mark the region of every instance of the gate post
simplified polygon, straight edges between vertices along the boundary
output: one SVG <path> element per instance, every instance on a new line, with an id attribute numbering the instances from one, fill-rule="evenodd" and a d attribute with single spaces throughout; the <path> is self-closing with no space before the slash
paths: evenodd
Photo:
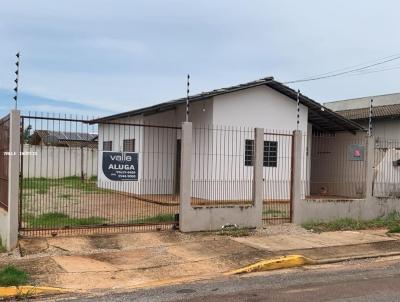
<path id="1" fill-rule="evenodd" d="M 7 250 L 11 250 L 17 247 L 18 242 L 19 210 L 19 175 L 20 169 L 19 165 L 20 161 L 20 111 L 16 110 L 12 110 L 10 114 L 10 123 L 9 152 L 10 150 L 8 173 L 8 229 L 7 241 L 6 246 Z"/>
<path id="2" fill-rule="evenodd" d="M 301 170 L 302 148 L 302 132 L 299 130 L 293 131 L 292 145 L 293 143 L 292 155 L 291 192 L 291 219 L 293 223 L 298 224 L 302 223 L 301 210 L 300 204 L 301 200 Z"/>
<path id="3" fill-rule="evenodd" d="M 180 231 L 184 232 L 189 231 L 188 227 L 191 223 L 190 219 L 190 215 L 185 215 L 190 213 L 191 203 L 191 181 L 192 173 L 191 175 L 192 163 L 192 122 L 182 122 L 181 147 L 181 163 L 180 186 L 180 206 L 179 223 L 179 227 Z"/>
<path id="4" fill-rule="evenodd" d="M 256 227 L 262 227 L 263 198 L 264 183 L 263 178 L 263 168 L 264 146 L 264 128 L 255 128 L 254 158 L 253 159 L 254 163 L 253 170 L 253 200 L 257 215 L 256 220 Z"/>

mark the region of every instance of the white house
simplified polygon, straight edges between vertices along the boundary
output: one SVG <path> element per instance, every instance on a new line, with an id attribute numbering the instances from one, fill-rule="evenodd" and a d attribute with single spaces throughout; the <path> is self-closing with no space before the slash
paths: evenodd
<path id="1" fill-rule="evenodd" d="M 303 132 L 303 197 L 310 194 L 311 165 L 310 154 L 313 132 L 334 133 L 354 133 L 364 130 L 362 126 L 343 117 L 302 94 L 299 95 L 299 124 L 297 124 L 297 92 L 272 78 L 270 77 L 242 84 L 214 90 L 190 96 L 189 121 L 193 123 L 193 130 L 192 197 L 200 199 L 215 200 L 248 200 L 251 196 L 252 163 L 248 156 L 251 151 L 255 127 L 265 128 L 264 161 L 264 177 L 265 181 L 264 200 L 287 200 L 290 196 L 291 154 L 291 133 L 297 129 Z M 102 172 L 102 156 L 99 156 L 98 186 L 145 196 L 150 194 L 169 195 L 175 194 L 179 188 L 180 150 L 180 130 L 175 128 L 180 126 L 186 117 L 186 97 L 152 106 L 109 116 L 91 121 L 98 124 L 99 139 L 99 152 L 134 152 L 138 154 L 137 181 L 113 181 Z"/>

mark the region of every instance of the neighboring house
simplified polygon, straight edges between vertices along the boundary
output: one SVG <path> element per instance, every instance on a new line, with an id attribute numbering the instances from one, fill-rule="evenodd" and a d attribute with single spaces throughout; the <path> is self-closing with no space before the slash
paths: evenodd
<path id="1" fill-rule="evenodd" d="M 313 188 L 313 173 L 317 177 L 325 173 L 329 179 L 324 182 L 329 183 L 334 178 L 344 182 L 349 182 L 341 173 L 341 169 L 330 170 L 328 165 L 324 167 L 317 159 L 313 171 L 310 155 L 313 142 L 313 133 L 328 133 L 331 143 L 332 138 L 365 136 L 363 127 L 357 123 L 347 119 L 302 94 L 299 98 L 299 126 L 297 122 L 297 92 L 285 85 L 269 77 L 247 83 L 214 90 L 190 96 L 189 121 L 193 123 L 194 128 L 206 125 L 225 125 L 231 127 L 258 127 L 273 131 L 289 133 L 297 129 L 301 130 L 303 135 L 303 157 L 302 168 L 303 196 L 318 193 L 322 184 L 318 180 Z M 141 194 L 171 194 L 175 192 L 173 181 L 164 181 L 162 185 L 154 186 L 145 186 L 150 177 L 158 178 L 160 171 L 170 171 L 167 176 L 172 178 L 178 174 L 173 171 L 179 169 L 179 162 L 177 155 L 179 136 L 159 135 L 154 131 L 139 129 L 129 130 L 129 124 L 144 124 L 178 126 L 185 121 L 186 97 L 152 106 L 109 116 L 91 121 L 98 124 L 100 151 L 111 151 L 122 152 L 126 150 L 139 153 L 139 178 L 137 182 L 128 184 L 121 182 L 115 189 Z M 280 141 L 266 136 L 264 156 L 272 161 L 264 165 L 265 182 L 264 199 L 287 200 L 290 194 L 290 186 L 272 192 L 267 186 L 272 182 L 289 183 L 291 167 L 291 154 L 279 156 L 290 146 L 281 145 Z M 207 190 L 214 192 L 213 199 L 222 199 L 218 190 L 224 190 L 225 198 L 239 186 L 239 181 L 252 176 L 251 172 L 236 180 L 226 173 L 212 173 L 213 169 L 219 169 L 217 157 L 215 162 L 209 163 L 204 160 L 200 163 L 208 172 L 202 176 L 194 175 L 196 179 L 204 177 L 208 186 L 204 189 L 193 190 L 194 197 L 205 198 Z M 170 156 L 160 155 L 160 160 L 155 160 L 154 156 L 157 152 L 149 149 L 149 145 L 143 142 L 157 139 L 158 142 L 168 148 Z M 216 135 L 205 135 L 201 139 L 199 134 L 197 144 L 208 148 L 224 139 Z M 250 135 L 228 146 L 233 149 L 243 148 L 243 154 L 251 141 Z M 252 166 L 246 160 L 232 159 L 228 165 L 251 171 Z M 102 173 L 102 159 L 99 155 L 99 186 L 109 187 L 110 180 Z M 145 171 L 153 169 L 154 165 L 158 165 L 155 175 L 143 177 Z M 152 152 L 153 156 L 152 160 L 146 159 L 145 155 Z M 357 163 L 344 161 L 343 165 L 350 166 Z M 340 144 L 333 144 L 331 150 L 337 149 Z M 347 195 L 339 190 L 337 194 Z M 235 180 L 235 189 L 231 186 Z M 131 148 L 126 148 L 129 141 Z M 354 195 L 354 187 L 352 192 L 347 194 Z M 200 165 L 193 162 L 193 166 Z"/>
<path id="2" fill-rule="evenodd" d="M 400 159 L 400 93 L 390 94 L 358 98 L 325 103 L 326 106 L 347 118 L 357 122 L 368 128 L 369 124 L 371 101 L 372 99 L 372 134 L 375 138 L 375 147 L 374 162 L 375 172 L 373 192 L 376 197 L 400 196 L 400 174 L 399 167 L 392 163 Z"/>
<path id="3" fill-rule="evenodd" d="M 357 122 L 367 128 L 368 128 L 371 99 L 373 100 L 372 115 L 372 132 L 374 136 L 386 139 L 393 139 L 400 140 L 400 93 L 395 93 L 393 94 L 388 94 L 384 95 L 372 96 L 328 102 L 324 104 L 327 107 L 345 117 L 349 119 Z"/>
<path id="4" fill-rule="evenodd" d="M 29 140 L 30 144 L 35 145 L 55 146 L 62 147 L 83 147 L 96 149 L 98 145 L 98 135 L 94 134 L 74 132 L 67 132 L 44 130 L 36 130 L 31 136 Z"/>

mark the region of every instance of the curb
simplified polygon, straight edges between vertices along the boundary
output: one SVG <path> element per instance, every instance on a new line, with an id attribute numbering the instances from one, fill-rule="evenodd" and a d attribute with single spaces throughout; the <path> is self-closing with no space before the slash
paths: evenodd
<path id="1" fill-rule="evenodd" d="M 50 287 L 30 286 L 11 286 L 9 287 L 0 287 L 0 298 L 26 297 L 43 295 L 58 294 L 65 293 L 70 291 L 66 289 Z"/>
<path id="2" fill-rule="evenodd" d="M 400 252 L 390 252 L 392 253 L 379 254 L 375 254 L 354 256 L 335 258 L 315 260 L 306 257 L 302 255 L 293 255 L 283 256 L 266 260 L 263 260 L 242 268 L 226 273 L 226 275 L 233 275 L 274 270 L 281 269 L 304 266 L 305 265 L 316 265 L 331 264 L 348 261 L 370 259 L 374 258 L 387 257 L 400 256 Z"/>
<path id="3" fill-rule="evenodd" d="M 254 264 L 238 269 L 228 273 L 228 275 L 232 275 L 264 271 L 280 269 L 298 267 L 309 264 L 316 264 L 316 261 L 305 257 L 301 255 L 290 255 L 266 260 L 260 261 Z"/>

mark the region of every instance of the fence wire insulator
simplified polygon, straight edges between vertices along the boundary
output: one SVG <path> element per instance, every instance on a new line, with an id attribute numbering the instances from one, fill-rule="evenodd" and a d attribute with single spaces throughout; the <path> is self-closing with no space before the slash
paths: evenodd
<path id="1" fill-rule="evenodd" d="M 298 90 L 297 95 L 297 130 L 299 130 L 300 118 L 300 90 Z"/>
<path id="2" fill-rule="evenodd" d="M 17 60 L 15 64 L 17 67 L 17 68 L 15 72 L 16 77 L 14 81 L 16 85 L 14 89 L 15 94 L 13 98 L 15 102 L 15 109 L 19 108 L 18 107 L 18 97 L 19 81 L 19 77 L 20 59 L 20 55 L 19 51 L 16 55 Z"/>
<path id="3" fill-rule="evenodd" d="M 190 76 L 188 73 L 187 78 L 187 89 L 186 106 L 186 122 L 190 121 L 189 120 L 189 100 L 190 84 Z"/>

